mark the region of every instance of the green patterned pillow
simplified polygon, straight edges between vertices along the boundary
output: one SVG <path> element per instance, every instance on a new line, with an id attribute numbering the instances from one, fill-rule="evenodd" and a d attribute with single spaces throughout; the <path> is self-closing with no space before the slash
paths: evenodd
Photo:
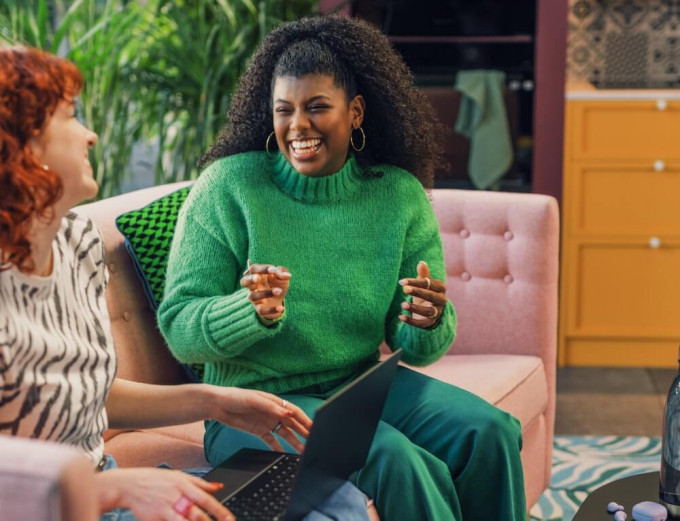
<path id="1" fill-rule="evenodd" d="M 153 311 L 157 310 L 163 298 L 164 286 L 168 257 L 180 208 L 189 194 L 190 185 L 164 196 L 143 207 L 119 215 L 116 220 L 116 226 L 125 238 L 125 244 L 132 258 Z"/>
<path id="2" fill-rule="evenodd" d="M 118 229 L 125 238 L 125 245 L 132 259 L 148 300 L 153 310 L 157 311 L 163 297 L 168 257 L 180 208 L 188 196 L 191 186 L 187 186 L 164 196 L 141 208 L 121 214 L 116 219 L 116 225 Z M 203 364 L 192 364 L 186 367 L 187 375 L 193 380 L 202 380 L 203 374 Z"/>

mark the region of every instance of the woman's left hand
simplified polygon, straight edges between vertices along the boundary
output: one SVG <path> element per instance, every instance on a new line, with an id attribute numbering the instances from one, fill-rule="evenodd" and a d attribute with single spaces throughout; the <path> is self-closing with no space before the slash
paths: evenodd
<path id="1" fill-rule="evenodd" d="M 426 262 L 420 261 L 417 266 L 417 278 L 400 279 L 399 284 L 403 286 L 403 291 L 408 295 L 412 296 L 412 301 L 401 303 L 402 309 L 410 311 L 411 316 L 399 315 L 400 320 L 413 326 L 425 329 L 431 328 L 437 324 L 440 319 L 447 302 L 446 291 L 446 286 L 444 282 L 430 277 L 430 271 Z"/>
<path id="2" fill-rule="evenodd" d="M 304 444 L 297 438 L 296 434 L 306 439 L 313 421 L 298 407 L 290 402 L 272 394 L 261 391 L 231 387 L 211 386 L 211 390 L 213 407 L 212 418 L 225 424 L 260 437 L 268 446 L 277 451 L 283 451 L 283 448 L 273 433 L 286 440 L 297 452 L 303 452 Z"/>

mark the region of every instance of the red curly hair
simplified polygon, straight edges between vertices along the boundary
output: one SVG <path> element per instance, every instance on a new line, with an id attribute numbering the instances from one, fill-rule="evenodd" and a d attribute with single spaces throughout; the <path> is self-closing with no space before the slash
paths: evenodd
<path id="1" fill-rule="evenodd" d="M 34 219 L 51 219 L 53 205 L 62 195 L 62 184 L 57 175 L 49 169 L 44 169 L 29 147 L 29 140 L 38 136 L 61 100 L 70 100 L 82 90 L 82 76 L 74 64 L 51 54 L 35 49 L 23 47 L 0 48 L 0 272 L 14 265 L 23 271 L 32 271 L 31 246 L 27 235 Z"/>

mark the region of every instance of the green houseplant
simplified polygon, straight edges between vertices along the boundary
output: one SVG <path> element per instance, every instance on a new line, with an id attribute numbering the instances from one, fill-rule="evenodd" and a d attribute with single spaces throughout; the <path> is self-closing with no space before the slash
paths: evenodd
<path id="1" fill-rule="evenodd" d="M 84 75 L 85 84 L 81 97 L 82 118 L 87 125 L 98 132 L 100 139 L 92 158 L 96 178 L 101 187 L 99 197 L 106 197 L 119 193 L 121 184 L 130 174 L 130 156 L 135 142 L 158 142 L 160 150 L 155 166 L 155 183 L 195 178 L 196 174 L 195 161 L 214 139 L 224 120 L 230 97 L 248 60 L 264 35 L 281 22 L 315 13 L 317 0 L 127 0 L 4 0 L 0 5 L 0 43 L 11 44 L 22 43 L 58 53 L 75 62 Z"/>

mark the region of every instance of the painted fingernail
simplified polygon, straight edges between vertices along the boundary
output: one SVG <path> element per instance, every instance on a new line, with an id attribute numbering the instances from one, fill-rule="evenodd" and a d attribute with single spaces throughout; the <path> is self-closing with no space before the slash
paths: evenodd
<path id="1" fill-rule="evenodd" d="M 406 322 L 407 320 L 406 316 L 402 315 L 399 315 L 398 317 L 401 321 Z"/>
<path id="2" fill-rule="evenodd" d="M 277 296 L 282 294 L 283 290 L 280 288 L 273 288 L 272 290 L 272 294 Z"/>
<path id="3" fill-rule="evenodd" d="M 403 286 L 408 283 L 406 279 L 402 279 L 398 281 L 399 284 Z"/>
<path id="4" fill-rule="evenodd" d="M 277 270 L 278 269 L 274 266 L 269 266 L 267 269 L 268 273 L 275 273 Z"/>
<path id="5" fill-rule="evenodd" d="M 405 310 L 409 309 L 410 307 L 409 303 L 405 302 L 402 302 L 401 304 L 401 308 Z"/>
<path id="6" fill-rule="evenodd" d="M 405 286 L 404 288 L 404 292 L 407 293 L 407 294 L 412 292 L 413 290 L 414 289 L 410 286 Z"/>
<path id="7" fill-rule="evenodd" d="M 211 482 L 210 485 L 216 490 L 222 489 L 224 486 L 224 484 L 220 482 Z"/>
<path id="8" fill-rule="evenodd" d="M 285 308 L 281 305 L 280 305 L 276 307 L 276 311 L 278 312 L 282 312 L 284 309 Z"/>

